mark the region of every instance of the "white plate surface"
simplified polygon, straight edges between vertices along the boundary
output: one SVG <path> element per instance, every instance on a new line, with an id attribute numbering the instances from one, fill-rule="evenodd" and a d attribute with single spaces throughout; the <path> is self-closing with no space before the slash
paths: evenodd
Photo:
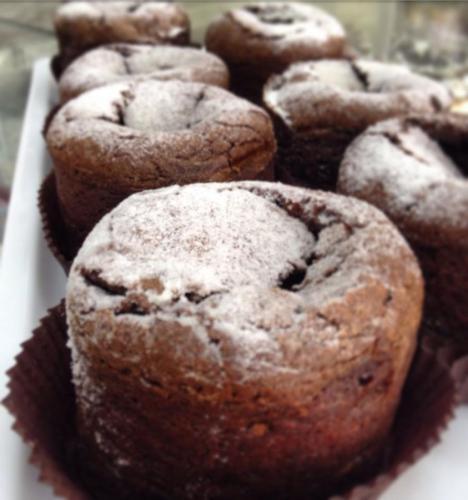
<path id="1" fill-rule="evenodd" d="M 50 163 L 41 134 L 44 118 L 55 99 L 56 89 L 49 72 L 49 60 L 43 59 L 35 63 L 19 151 L 5 235 L 0 271 L 0 396 L 2 400 L 6 393 L 6 371 L 13 363 L 14 356 L 18 353 L 20 343 L 27 339 L 40 318 L 63 297 L 65 288 L 64 274 L 46 247 L 41 232 L 39 215 L 36 206 L 37 193 L 40 183 L 50 168 Z M 451 422 L 440 443 L 414 466 L 403 474 L 382 496 L 382 500 L 468 500 L 468 406 L 456 410 L 456 418 Z M 0 406 L 0 500 L 51 500 L 53 496 L 49 487 L 37 483 L 37 471 L 27 463 L 29 451 L 16 434 L 10 430 L 13 421 L 4 408 Z"/>

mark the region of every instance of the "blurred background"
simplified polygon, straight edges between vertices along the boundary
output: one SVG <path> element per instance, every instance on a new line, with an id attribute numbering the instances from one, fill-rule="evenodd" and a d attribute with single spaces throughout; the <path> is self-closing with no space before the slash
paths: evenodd
<path id="1" fill-rule="evenodd" d="M 468 95 L 468 1 L 383 1 L 331 1 L 311 2 L 337 16 L 346 27 L 352 44 L 362 53 L 381 59 L 402 62 L 425 74 L 446 81 L 460 100 Z M 55 54 L 56 46 L 52 23 L 54 12 L 60 2 L 40 1 L 0 2 L 0 235 L 2 234 L 15 162 L 32 65 L 35 59 Z M 197 42 L 202 42 L 206 24 L 217 14 L 243 2 L 197 1 L 181 1 L 189 13 L 192 21 L 192 39 Z"/>

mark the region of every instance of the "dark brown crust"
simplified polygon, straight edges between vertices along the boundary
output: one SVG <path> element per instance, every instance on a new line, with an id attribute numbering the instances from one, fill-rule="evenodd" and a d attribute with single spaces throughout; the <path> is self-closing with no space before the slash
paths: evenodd
<path id="1" fill-rule="evenodd" d="M 75 100 L 64 106 L 53 118 L 46 132 L 46 141 L 54 163 L 59 201 L 65 223 L 82 239 L 102 216 L 130 194 L 146 189 L 153 189 L 174 184 L 201 182 L 255 179 L 271 163 L 276 147 L 272 124 L 268 115 L 261 109 L 215 87 L 200 84 L 173 81 L 173 82 L 147 82 L 151 85 L 165 85 L 173 90 L 175 100 L 180 90 L 193 94 L 195 106 L 199 106 L 202 99 L 211 100 L 231 106 L 229 112 L 222 111 L 204 121 L 194 129 L 188 128 L 178 133 L 157 135 L 130 128 L 120 123 L 123 105 L 120 101 L 113 104 L 120 111 L 113 119 L 98 117 L 92 119 L 69 113 L 69 106 L 74 104 Z M 138 83 L 123 84 L 137 90 L 119 95 L 126 102 L 138 95 Z M 192 110 L 186 110 L 189 117 Z"/>
<path id="2" fill-rule="evenodd" d="M 89 500 L 97 497 L 106 499 L 101 483 L 94 483 L 78 473 L 82 468 L 75 460 L 80 454 L 81 445 L 75 441 L 74 413 L 74 401 L 70 375 L 70 356 L 66 343 L 66 327 L 63 303 L 50 311 L 33 334 L 32 338 L 23 345 L 22 353 L 18 356 L 14 367 L 9 372 L 9 394 L 4 403 L 15 418 L 14 428 L 32 447 L 31 462 L 39 468 L 41 480 L 52 486 L 56 494 L 70 500 Z M 438 442 L 441 433 L 451 416 L 455 398 L 453 381 L 449 375 L 446 362 L 452 364 L 453 358 L 451 354 L 439 349 L 436 355 L 432 350 L 425 348 L 416 357 L 404 391 L 402 400 L 391 436 L 386 464 L 381 464 L 375 474 L 367 477 L 366 482 L 350 485 L 340 497 L 350 500 L 363 500 L 377 497 L 392 481 Z M 468 378 L 468 358 L 461 358 L 453 364 L 452 376 L 460 384 Z"/>

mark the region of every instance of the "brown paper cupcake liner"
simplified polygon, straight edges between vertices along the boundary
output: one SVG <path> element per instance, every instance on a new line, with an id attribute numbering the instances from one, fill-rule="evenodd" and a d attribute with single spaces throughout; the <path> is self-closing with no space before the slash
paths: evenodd
<path id="1" fill-rule="evenodd" d="M 75 432 L 74 421 L 74 395 L 71 381 L 70 354 L 66 344 L 65 312 L 63 302 L 50 311 L 34 332 L 32 338 L 23 344 L 21 353 L 17 356 L 15 365 L 9 372 L 9 394 L 3 403 L 10 411 L 15 419 L 13 427 L 32 448 L 30 462 L 39 468 L 41 481 L 51 485 L 56 495 L 72 500 L 82 500 L 90 498 L 76 482 L 73 471 L 68 465 L 69 445 L 72 441 Z"/>
<path id="2" fill-rule="evenodd" d="M 32 338 L 24 343 L 15 365 L 9 372 L 9 394 L 4 403 L 15 419 L 14 428 L 32 448 L 30 461 L 40 469 L 40 480 L 51 485 L 56 494 L 70 500 L 89 500 L 96 497 L 85 487 L 86 481 L 79 475 L 80 466 L 76 462 L 78 443 L 75 426 L 75 403 L 73 387 L 71 381 L 70 354 L 67 344 L 67 329 L 63 302 L 50 311 L 33 333 Z M 347 489 L 337 492 L 333 499 L 361 500 L 375 498 L 398 476 L 415 462 L 439 441 L 440 435 L 452 416 L 456 398 L 457 386 L 467 385 L 468 357 L 460 358 L 453 363 L 454 355 L 450 350 L 438 348 L 434 350 L 428 341 L 424 341 L 418 350 L 405 386 L 393 428 L 383 458 L 366 482 L 348 485 Z"/>
<path id="3" fill-rule="evenodd" d="M 41 218 L 42 226 L 44 237 L 49 248 L 64 270 L 66 274 L 68 274 L 71 264 L 79 248 L 77 244 L 73 242 L 71 237 L 69 236 L 67 228 L 62 218 L 58 202 L 56 187 L 55 176 L 52 171 L 44 180 L 40 188 L 38 195 L 38 206 Z"/>

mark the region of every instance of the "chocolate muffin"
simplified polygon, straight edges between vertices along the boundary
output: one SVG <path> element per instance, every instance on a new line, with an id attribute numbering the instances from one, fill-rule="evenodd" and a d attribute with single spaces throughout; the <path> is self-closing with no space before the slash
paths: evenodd
<path id="1" fill-rule="evenodd" d="M 347 150 L 340 168 L 338 187 L 339 191 L 366 200 L 383 210 L 395 223 L 411 244 L 420 262 L 426 282 L 426 302 L 424 318 L 427 331 L 450 337 L 468 340 L 468 214 L 468 119 L 451 114 L 431 115 L 385 121 L 370 128 L 353 142 Z"/>
<path id="2" fill-rule="evenodd" d="M 277 163 L 277 177 L 287 183 L 329 190 L 335 190 L 339 164 L 346 148 L 352 140 L 369 126 L 380 120 L 413 112 L 438 112 L 450 105 L 451 99 L 448 90 L 441 84 L 412 72 L 403 66 L 359 59 L 353 61 L 339 60 L 328 60 L 294 64 L 282 74 L 270 78 L 264 90 L 264 103 L 274 117 L 279 148 Z"/>
<path id="3" fill-rule="evenodd" d="M 290 64 L 297 61 L 309 60 L 342 56 L 345 49 L 345 31 L 337 20 L 319 8 L 303 3 L 290 3 L 256 3 L 234 9 L 227 12 L 212 22 L 208 27 L 205 39 L 207 48 L 224 59 L 228 65 L 231 73 L 233 91 L 256 101 L 261 101 L 262 88 L 269 75 L 282 71 Z"/>
<path id="4" fill-rule="evenodd" d="M 89 235 L 74 262 L 67 287 L 67 313 L 78 411 L 77 422 L 83 450 L 82 461 L 97 484 L 114 486 L 125 498 L 223 499 L 258 498 L 317 498 L 376 458 L 389 431 L 415 345 L 423 292 L 419 267 L 408 245 L 387 218 L 372 206 L 352 198 L 271 183 L 241 182 L 177 186 L 132 195 L 104 217 Z"/>
<path id="5" fill-rule="evenodd" d="M 160 82 L 151 80 L 125 82 L 97 88 L 81 95 L 65 104 L 52 119 L 46 131 L 46 141 L 54 164 L 58 199 L 64 221 L 76 246 L 102 216 L 130 194 L 138 191 L 176 184 L 199 182 L 251 179 L 264 175 L 271 165 L 276 146 L 271 120 L 264 110 L 220 88 L 198 83 L 174 81 Z"/>
<path id="6" fill-rule="evenodd" d="M 59 47 L 59 52 L 52 64 L 55 75 L 59 76 L 65 67 L 73 60 L 86 51 L 101 45 L 118 42 L 129 43 L 168 44 L 184 45 L 189 42 L 190 30 L 190 22 L 187 14 L 179 5 L 166 2 L 135 2 L 123 1 L 101 2 L 80 2 L 69 2 L 58 8 L 54 20 L 54 25 Z"/>
<path id="7" fill-rule="evenodd" d="M 209 84 L 225 88 L 229 87 L 229 73 L 225 64 L 215 55 L 199 49 L 184 47 L 125 44 L 110 44 L 90 51 L 77 58 L 71 65 L 66 68 L 59 81 L 60 100 L 64 102 L 88 90 L 108 84 L 127 81 L 138 78 L 160 80 L 173 80 L 192 81 Z"/>

